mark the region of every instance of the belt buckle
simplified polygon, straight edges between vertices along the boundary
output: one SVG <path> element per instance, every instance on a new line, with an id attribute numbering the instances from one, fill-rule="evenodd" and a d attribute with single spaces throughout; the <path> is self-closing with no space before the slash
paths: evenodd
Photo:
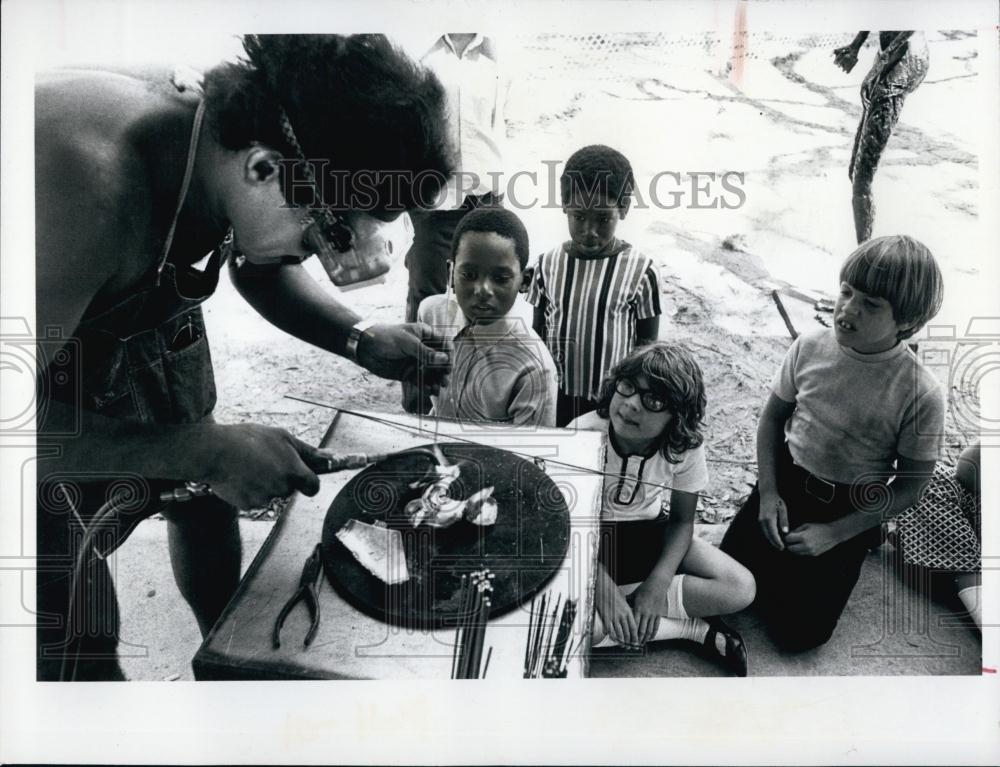
<path id="1" fill-rule="evenodd" d="M 828 504 L 832 502 L 834 498 L 837 486 L 833 483 L 811 474 L 806 477 L 805 489 L 809 494 L 823 502 Z"/>

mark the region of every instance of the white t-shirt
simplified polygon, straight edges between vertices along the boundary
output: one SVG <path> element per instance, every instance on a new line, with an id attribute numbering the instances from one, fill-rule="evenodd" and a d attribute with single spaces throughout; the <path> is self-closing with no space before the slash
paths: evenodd
<path id="1" fill-rule="evenodd" d="M 652 519 L 669 510 L 670 491 L 674 489 L 691 493 L 700 493 L 708 485 L 708 475 L 704 448 L 700 446 L 684 453 L 679 463 L 670 463 L 658 450 L 651 456 L 621 456 L 615 448 L 614 441 L 609 432 L 610 421 L 592 412 L 573 420 L 566 428 L 599 431 L 609 434 L 604 467 L 605 476 L 602 498 L 601 521 L 634 521 Z"/>
<path id="2" fill-rule="evenodd" d="M 793 342 L 771 387 L 779 398 L 796 406 L 784 429 L 794 461 L 808 471 L 830 481 L 847 484 L 859 481 L 885 480 L 894 475 L 893 463 L 900 455 L 918 461 L 937 460 L 943 433 L 945 405 L 943 389 L 930 371 L 923 367 L 904 342 L 882 353 L 861 354 L 838 343 L 833 329 L 821 329 L 801 335 Z"/>

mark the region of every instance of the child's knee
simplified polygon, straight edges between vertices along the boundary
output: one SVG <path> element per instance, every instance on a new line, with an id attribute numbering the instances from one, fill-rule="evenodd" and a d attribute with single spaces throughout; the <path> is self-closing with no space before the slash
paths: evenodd
<path id="1" fill-rule="evenodd" d="M 791 625 L 782 622 L 770 626 L 770 632 L 773 640 L 780 650 L 791 653 L 805 652 L 820 647 L 830 640 L 836 624 L 830 625 Z"/>
<path id="2" fill-rule="evenodd" d="M 746 567 L 733 560 L 723 575 L 723 580 L 728 603 L 726 613 L 738 612 L 752 604 L 756 596 L 756 582 L 752 573 Z"/>
<path id="3" fill-rule="evenodd" d="M 745 608 L 752 604 L 756 596 L 756 581 L 752 573 L 744 566 L 737 564 L 735 570 L 733 580 L 733 590 L 734 598 L 739 605 L 735 608 L 734 612 Z"/>

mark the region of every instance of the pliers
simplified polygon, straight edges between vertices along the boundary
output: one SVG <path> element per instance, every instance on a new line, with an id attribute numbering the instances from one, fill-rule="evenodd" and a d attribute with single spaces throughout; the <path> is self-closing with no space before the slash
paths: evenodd
<path id="1" fill-rule="evenodd" d="M 313 551 L 304 564 L 298 587 L 296 591 L 283 607 L 274 626 L 272 636 L 272 644 L 275 649 L 280 648 L 280 631 L 287 617 L 296 604 L 301 600 L 305 602 L 309 610 L 312 621 L 304 640 L 303 646 L 308 647 L 312 641 L 317 631 L 320 619 L 320 605 L 317 598 L 319 580 L 322 572 L 321 549 L 321 544 L 317 544 Z"/>

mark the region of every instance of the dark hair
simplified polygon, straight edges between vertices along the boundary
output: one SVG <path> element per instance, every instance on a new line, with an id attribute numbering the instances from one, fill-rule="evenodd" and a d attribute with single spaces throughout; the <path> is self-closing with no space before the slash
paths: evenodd
<path id="1" fill-rule="evenodd" d="M 568 206 L 573 192 L 581 192 L 586 203 L 593 204 L 602 196 L 613 200 L 620 211 L 625 207 L 634 187 L 633 170 L 627 158 L 615 149 L 604 145 L 588 145 L 574 152 L 567 161 L 565 169 L 560 178 L 561 197 L 563 206 Z"/>
<path id="2" fill-rule="evenodd" d="M 281 110 L 285 111 L 306 159 L 330 161 L 326 173 L 335 170 L 355 183 L 346 185 L 356 200 L 358 178 L 389 171 L 402 177 L 402 184 L 385 178 L 362 187 L 374 201 L 370 208 L 404 210 L 432 202 L 454 166 L 447 136 L 444 91 L 436 78 L 391 45 L 383 35 L 247 35 L 242 39 L 246 57 L 235 63 L 225 63 L 205 73 L 204 86 L 207 119 L 218 141 L 224 148 L 238 150 L 259 142 L 282 152 L 286 159 L 296 159 L 297 153 L 282 131 Z M 324 201 L 336 207 L 353 207 L 332 200 L 330 190 L 339 184 L 320 183 L 327 192 Z"/>
<path id="3" fill-rule="evenodd" d="M 526 268 L 529 258 L 529 243 L 527 231 L 518 216 L 511 211 L 498 206 L 484 206 L 471 211 L 460 220 L 454 233 L 451 245 L 451 259 L 455 259 L 462 236 L 469 232 L 495 233 L 512 241 L 522 270 Z"/>
<path id="4" fill-rule="evenodd" d="M 930 250 L 920 242 L 906 235 L 895 235 L 871 239 L 859 246 L 845 261 L 840 272 L 840 280 L 865 293 L 888 301 L 892 308 L 894 320 L 898 323 L 915 323 L 913 327 L 898 334 L 899 340 L 911 337 L 940 310 L 943 299 L 943 279 L 939 268 Z"/>
<path id="5" fill-rule="evenodd" d="M 636 348 L 613 368 L 601 386 L 597 413 L 606 419 L 618 379 L 645 376 L 652 391 L 667 401 L 667 410 L 672 416 L 663 434 L 659 450 L 670 463 L 680 463 L 683 453 L 702 444 L 703 438 L 700 430 L 707 402 L 702 373 L 699 366 L 689 351 L 681 346 L 658 341 Z"/>

